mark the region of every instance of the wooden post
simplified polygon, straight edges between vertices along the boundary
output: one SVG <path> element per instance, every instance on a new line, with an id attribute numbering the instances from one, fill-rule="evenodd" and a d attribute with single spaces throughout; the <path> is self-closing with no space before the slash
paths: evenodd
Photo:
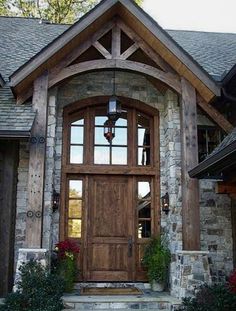
<path id="1" fill-rule="evenodd" d="M 17 141 L 1 141 L 0 146 L 0 297 L 4 297 L 8 292 L 12 290 L 13 280 L 14 258 L 15 222 L 16 191 L 17 174 L 18 156 L 19 150 Z"/>
<path id="2" fill-rule="evenodd" d="M 198 164 L 198 152 L 197 129 L 197 115 L 196 92 L 193 86 L 186 80 L 183 77 L 181 80 L 182 90 L 181 113 L 181 125 L 182 147 L 182 208 L 183 230 L 183 250 L 200 250 L 200 222 L 199 199 L 199 183 L 197 179 L 193 179 L 189 177 L 188 171 Z"/>
<path id="3" fill-rule="evenodd" d="M 46 73 L 36 79 L 34 83 L 34 89 L 32 102 L 32 106 L 36 113 L 36 117 L 32 131 L 29 150 L 30 154 L 29 164 L 28 187 L 28 205 L 26 225 L 26 247 L 31 248 L 41 248 L 43 209 L 44 176 L 46 141 L 47 111 L 47 103 L 48 81 L 48 74 Z"/>
<path id="4" fill-rule="evenodd" d="M 234 270 L 236 267 L 236 194 L 230 194 L 230 196 L 232 201 L 231 206 L 231 213 L 232 229 L 233 247 L 233 262 Z"/>

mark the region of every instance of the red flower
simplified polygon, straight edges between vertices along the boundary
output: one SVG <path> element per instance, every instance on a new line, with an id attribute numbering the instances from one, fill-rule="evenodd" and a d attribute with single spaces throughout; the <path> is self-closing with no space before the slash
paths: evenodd
<path id="1" fill-rule="evenodd" d="M 229 284 L 231 291 L 235 293 L 236 295 L 236 270 L 234 270 L 230 276 L 229 279 Z"/>
<path id="2" fill-rule="evenodd" d="M 76 243 L 72 241 L 67 239 L 68 240 L 62 241 L 56 244 L 56 249 L 58 252 L 59 259 L 60 258 L 65 258 L 66 256 L 66 254 L 70 254 L 75 255 L 79 253 L 80 252 L 80 248 L 79 247 Z"/>

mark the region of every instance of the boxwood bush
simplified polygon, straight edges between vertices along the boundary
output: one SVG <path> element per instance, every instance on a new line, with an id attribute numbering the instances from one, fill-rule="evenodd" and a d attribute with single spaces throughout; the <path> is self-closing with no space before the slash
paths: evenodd
<path id="1" fill-rule="evenodd" d="M 27 263 L 22 265 L 20 269 L 21 279 L 18 284 L 18 288 L 16 292 L 10 293 L 6 298 L 4 304 L 0 306 L 0 311 L 59 311 L 63 309 L 62 296 L 64 287 L 63 280 L 55 274 L 51 274 L 48 269 L 44 267 L 39 263 L 35 261 L 30 261 Z"/>

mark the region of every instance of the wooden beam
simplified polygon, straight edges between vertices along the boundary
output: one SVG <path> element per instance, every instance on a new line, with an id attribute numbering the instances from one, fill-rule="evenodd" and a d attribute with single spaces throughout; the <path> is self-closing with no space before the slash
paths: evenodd
<path id="1" fill-rule="evenodd" d="M 217 194 L 236 194 L 236 182 L 227 182 L 223 181 L 225 182 L 217 182 L 216 186 L 216 190 L 215 190 Z"/>
<path id="2" fill-rule="evenodd" d="M 119 58 L 120 54 L 121 54 L 121 32 L 120 28 L 115 25 L 112 30 L 112 58 Z"/>
<path id="3" fill-rule="evenodd" d="M 90 47 L 113 28 L 115 24 L 115 20 L 111 20 L 111 21 L 107 23 L 100 29 L 93 34 L 91 38 L 90 38 L 84 42 L 71 52 L 61 61 L 54 68 L 50 70 L 50 73 L 55 74 L 56 74 L 62 69 L 68 66 L 73 62 Z"/>
<path id="4" fill-rule="evenodd" d="M 181 79 L 182 90 L 181 113 L 181 125 L 182 147 L 182 160 L 181 158 L 182 166 L 182 208 L 183 230 L 183 250 L 200 250 L 200 223 L 199 200 L 199 183 L 197 179 L 193 179 L 189 177 L 188 172 L 189 170 L 198 164 L 198 150 L 197 127 L 197 115 L 196 92 L 192 85 L 184 78 Z"/>
<path id="5" fill-rule="evenodd" d="M 1 141 L 0 146 L 0 251 L 0 274 L 1 278 L 0 285 L 0 297 L 5 297 L 12 289 L 13 282 L 14 260 L 14 256 L 15 220 L 16 198 L 17 170 L 19 149 L 18 148 L 18 142 L 14 141 L 9 142 Z"/>
<path id="6" fill-rule="evenodd" d="M 233 130 L 234 126 L 219 112 L 211 105 L 198 95 L 197 98 L 197 103 L 202 110 L 207 113 L 208 116 L 222 129 L 227 133 L 229 133 Z"/>
<path id="7" fill-rule="evenodd" d="M 93 45 L 99 52 L 101 54 L 107 59 L 112 59 L 112 56 L 103 45 L 98 42 L 100 41 L 97 41 L 93 43 Z"/>
<path id="8" fill-rule="evenodd" d="M 43 204 L 44 182 L 45 153 L 46 149 L 46 137 L 47 115 L 47 105 L 48 83 L 48 74 L 46 73 L 35 80 L 32 104 L 33 109 L 37 112 L 36 117 L 32 131 L 32 134 L 29 152 L 30 156 L 29 161 L 28 188 L 28 203 L 26 223 L 26 246 L 30 248 L 40 248 L 41 246 L 42 225 L 43 217 Z"/>
<path id="9" fill-rule="evenodd" d="M 119 19 L 118 18 L 117 24 L 121 29 L 131 40 L 135 42 L 138 47 L 152 60 L 163 70 L 167 72 L 171 72 L 174 73 L 174 71 L 171 66 L 164 61 L 152 48 L 147 45 L 141 37 L 140 37 L 130 28 L 123 22 Z"/>
<path id="10" fill-rule="evenodd" d="M 139 46 L 135 43 L 131 46 L 125 51 L 121 54 L 119 58 L 125 60 L 129 58 L 132 54 L 138 50 Z"/>
<path id="11" fill-rule="evenodd" d="M 166 84 L 176 92 L 180 94 L 181 92 L 181 85 L 179 80 L 177 76 L 173 76 L 173 74 L 164 72 L 158 69 L 148 65 L 140 63 L 127 60 L 95 60 L 93 61 L 89 61 L 73 65 L 63 69 L 58 75 L 54 76 L 50 76 L 49 83 L 49 87 L 53 86 L 67 78 L 74 76 L 74 75 L 88 71 L 103 69 L 111 69 L 115 68 L 119 69 L 128 70 L 141 73 L 142 75 L 144 74 L 160 80 Z"/>

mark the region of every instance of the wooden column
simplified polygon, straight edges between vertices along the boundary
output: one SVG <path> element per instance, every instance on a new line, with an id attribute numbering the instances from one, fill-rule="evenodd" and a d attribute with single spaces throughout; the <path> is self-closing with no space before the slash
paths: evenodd
<path id="1" fill-rule="evenodd" d="M 15 216 L 16 194 L 17 171 L 18 161 L 18 155 L 19 151 L 18 146 L 18 142 L 12 141 L 1 141 L 0 144 L 0 297 L 6 296 L 6 294 L 12 290 L 13 281 L 14 251 L 15 229 Z"/>
<path id="2" fill-rule="evenodd" d="M 193 86 L 186 80 L 183 77 L 181 80 L 182 90 L 181 113 L 181 125 L 182 147 L 182 208 L 183 230 L 183 250 L 200 250 L 200 222 L 199 199 L 199 183 L 197 179 L 193 179 L 189 177 L 188 171 L 198 164 L 198 152 L 197 129 L 197 115 L 196 92 Z"/>
<path id="3" fill-rule="evenodd" d="M 233 247 L 232 245 L 233 251 L 233 262 L 234 270 L 236 267 L 236 193 L 230 195 L 232 200 L 231 209 L 231 215 L 232 227 L 232 231 Z"/>
<path id="4" fill-rule="evenodd" d="M 30 141 L 30 155 L 29 164 L 28 187 L 28 205 L 26 225 L 26 247 L 31 248 L 41 248 L 42 231 L 43 209 L 44 178 L 45 155 L 46 147 L 46 137 L 47 115 L 47 104 L 48 82 L 48 76 L 46 72 L 45 74 L 37 78 L 34 83 L 34 89 L 32 103 L 33 108 L 36 112 L 36 117 L 33 128 Z"/>

